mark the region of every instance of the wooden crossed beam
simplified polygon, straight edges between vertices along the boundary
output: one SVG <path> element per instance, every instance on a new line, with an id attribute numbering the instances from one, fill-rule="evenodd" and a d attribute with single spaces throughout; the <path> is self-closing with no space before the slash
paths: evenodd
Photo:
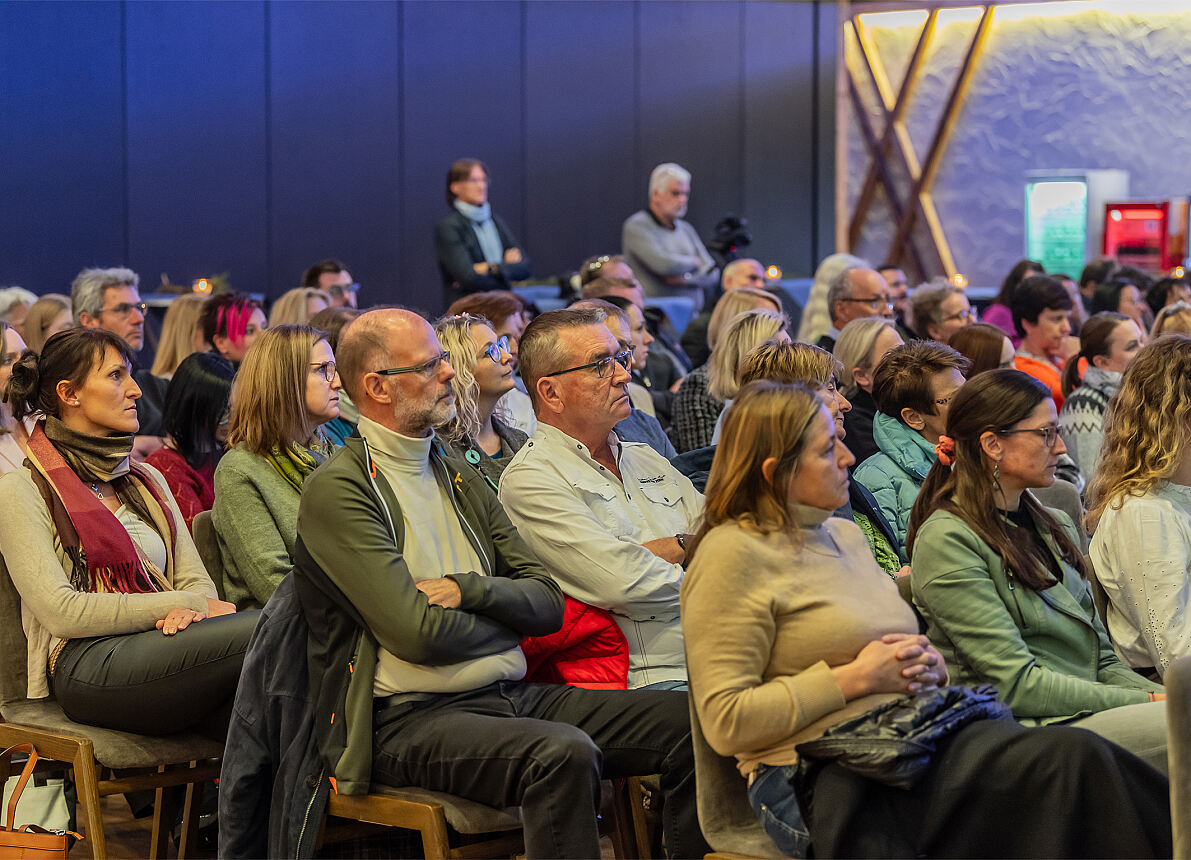
<path id="1" fill-rule="evenodd" d="M 930 193 L 943 151 L 957 119 L 959 108 L 968 89 L 976 62 L 987 40 L 995 4 L 984 4 L 982 14 L 934 131 L 925 159 L 920 164 L 903 119 L 909 99 L 937 24 L 938 8 L 930 11 L 909 61 L 900 88 L 894 92 L 875 46 L 857 15 L 853 16 L 851 25 L 868 78 L 878 96 L 884 122 L 882 133 L 878 138 L 862 100 L 858 84 L 850 69 L 846 71 L 852 105 L 870 155 L 869 166 L 848 227 L 848 247 L 855 248 L 871 210 L 878 183 L 882 186 L 897 228 L 886 259 L 897 264 L 907 256 L 919 279 L 926 280 L 933 274 L 911 234 L 920 211 L 942 272 L 950 277 L 957 273 L 953 257 Z M 894 150 L 912 185 L 905 199 L 900 195 L 893 178 L 889 159 Z"/>

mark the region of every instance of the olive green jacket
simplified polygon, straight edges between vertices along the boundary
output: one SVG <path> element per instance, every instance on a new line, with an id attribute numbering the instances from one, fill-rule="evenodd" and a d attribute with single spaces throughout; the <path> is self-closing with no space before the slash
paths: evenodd
<path id="1" fill-rule="evenodd" d="M 1145 679 L 1120 662 L 1096 613 L 1089 585 L 1073 567 L 1061 561 L 1054 537 L 1045 529 L 1038 530 L 1063 571 L 1063 582 L 1040 592 L 1024 586 L 1004 565 L 1000 557 L 961 519 L 948 511 L 936 510 L 920 528 L 914 541 L 911 580 L 914 602 L 928 623 L 927 635 L 947 660 L 953 684 L 992 683 L 1020 721 L 1030 724 L 1062 723 L 1115 707 L 1148 701 L 1148 693 L 1164 688 Z M 1076 537 L 1073 524 L 1064 512 L 1049 510 L 1074 542 Z"/>

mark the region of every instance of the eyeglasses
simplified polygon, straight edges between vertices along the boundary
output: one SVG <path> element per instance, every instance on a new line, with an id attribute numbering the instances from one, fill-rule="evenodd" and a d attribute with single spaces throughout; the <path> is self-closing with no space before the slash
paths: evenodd
<path id="1" fill-rule="evenodd" d="M 321 376 L 329 383 L 333 382 L 337 374 L 337 366 L 336 362 L 332 360 L 318 364 L 312 364 L 311 366 L 317 374 Z"/>
<path id="2" fill-rule="evenodd" d="M 112 308 L 107 308 L 101 309 L 100 313 L 111 313 L 120 317 L 127 317 L 134 309 L 139 311 L 143 317 L 147 312 L 148 305 L 144 302 L 138 303 L 129 303 L 125 302 L 117 305 Z"/>
<path id="3" fill-rule="evenodd" d="M 893 304 L 882 297 L 875 297 L 871 298 L 850 298 L 838 299 L 837 301 L 851 302 L 863 304 L 875 310 L 883 307 L 887 309 L 893 309 Z"/>
<path id="4" fill-rule="evenodd" d="M 935 399 L 933 403 L 939 406 L 947 406 L 955 397 L 957 392 L 952 392 L 952 393 L 942 398 Z M 1017 430 L 1012 432 L 1018 432 Z"/>
<path id="5" fill-rule="evenodd" d="M 975 323 L 978 319 L 978 311 L 974 308 L 968 308 L 946 317 L 942 318 L 941 322 L 946 322 L 956 320 L 969 320 Z"/>
<path id="6" fill-rule="evenodd" d="M 553 377 L 595 367 L 599 378 L 608 378 L 613 374 L 612 366 L 614 361 L 627 371 L 633 361 L 633 349 L 625 349 L 613 355 L 604 357 L 593 362 L 543 375 L 544 378 Z"/>
<path id="7" fill-rule="evenodd" d="M 499 365 L 501 362 L 501 353 L 509 353 L 510 340 L 508 335 L 503 335 L 498 340 L 484 348 L 483 353 L 495 363 Z"/>
<path id="8" fill-rule="evenodd" d="M 1013 430 L 1002 430 L 998 431 L 999 435 L 1005 436 L 1022 433 L 1027 433 L 1036 434 L 1040 436 L 1045 447 L 1049 449 L 1053 449 L 1058 439 L 1063 428 L 1062 424 L 1054 424 L 1041 428 L 1028 428 Z"/>
<path id="9" fill-rule="evenodd" d="M 347 293 L 357 293 L 361 284 L 354 282 L 346 285 L 334 285 L 330 287 L 331 295 L 336 297 Z"/>
<path id="10" fill-rule="evenodd" d="M 421 364 L 397 368 L 378 370 L 374 372 L 380 375 L 395 375 L 413 373 L 426 377 L 433 376 L 438 370 L 441 363 L 450 363 L 450 350 L 444 350 L 437 356 Z"/>

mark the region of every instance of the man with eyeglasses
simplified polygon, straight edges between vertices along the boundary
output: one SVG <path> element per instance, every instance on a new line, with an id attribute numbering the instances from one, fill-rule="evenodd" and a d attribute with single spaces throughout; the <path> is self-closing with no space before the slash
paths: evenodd
<path id="1" fill-rule="evenodd" d="M 842 269 L 830 282 L 827 295 L 827 302 L 831 323 L 830 331 L 819 338 L 815 345 L 829 352 L 833 351 L 835 343 L 844 327 L 854 319 L 877 316 L 893 318 L 893 306 L 889 298 L 889 288 L 880 274 L 872 269 L 856 267 Z"/>
<path id="2" fill-rule="evenodd" d="M 931 284 L 921 286 L 916 290 L 911 300 L 913 324 L 919 336 L 948 345 L 952 337 L 961 329 L 978 321 L 977 314 L 961 288 L 948 284 L 939 285 Z"/>
<path id="3" fill-rule="evenodd" d="M 363 794 L 372 782 L 449 792 L 496 808 L 521 807 L 527 854 L 532 857 L 597 857 L 600 851 L 597 827 L 601 779 L 660 772 L 666 803 L 662 822 L 672 856 L 700 856 L 708 850 L 699 833 L 686 696 L 671 692 L 642 693 L 523 682 L 527 663 L 519 645 L 525 637 L 554 633 L 563 621 L 563 594 L 519 535 L 484 478 L 464 462 L 444 456 L 432 431 L 454 413 L 453 368 L 431 325 L 410 311 L 386 309 L 365 313 L 344 328 L 337 352 L 339 376 L 360 411 L 359 433 L 306 481 L 299 509 L 293 576 L 310 629 L 309 684 L 318 693 L 313 716 L 320 754 L 340 794 Z"/>
<path id="4" fill-rule="evenodd" d="M 135 354 L 144 346 L 144 325 L 147 306 L 142 302 L 138 292 L 139 276 L 128 268 L 88 269 L 81 270 L 70 287 L 75 326 L 104 329 L 120 337 Z M 136 403 L 139 426 L 133 457 L 141 459 L 163 445 L 161 422 L 166 385 L 165 381 L 152 376 L 148 368 L 141 368 L 138 363 L 133 375 L 142 392 Z"/>
<path id="5" fill-rule="evenodd" d="M 630 660 L 628 684 L 631 689 L 685 687 L 686 671 L 679 612 L 679 593 L 686 556 L 686 540 L 702 512 L 703 500 L 690 481 L 648 445 L 619 440 L 613 427 L 629 415 L 630 351 L 623 350 L 606 326 L 603 310 L 567 310 L 542 314 L 528 326 L 522 340 L 522 372 L 539 421 L 536 433 L 512 460 L 500 479 L 500 497 L 513 524 L 564 591 L 579 601 L 609 610 L 627 638 Z"/>
<path id="6" fill-rule="evenodd" d="M 345 264 L 335 259 L 327 259 L 313 265 L 303 275 L 302 286 L 321 290 L 330 296 L 330 306 L 356 308 L 358 304 L 358 296 L 359 284 L 354 281 Z"/>

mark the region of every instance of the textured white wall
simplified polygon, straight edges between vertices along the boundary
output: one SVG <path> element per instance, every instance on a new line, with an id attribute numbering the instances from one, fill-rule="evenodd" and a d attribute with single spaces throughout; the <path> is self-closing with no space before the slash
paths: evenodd
<path id="1" fill-rule="evenodd" d="M 1091 9 L 1057 17 L 1021 17 L 1020 11 L 993 18 L 992 28 L 933 186 L 934 199 L 958 268 L 973 285 L 996 285 L 1024 251 L 1024 173 L 1034 169 L 1075 168 L 1121 168 L 1129 171 L 1131 197 L 1160 197 L 1191 193 L 1191 49 L 1191 12 L 1145 14 L 1146 3 L 1136 0 L 1136 12 L 1117 14 Z M 908 109 L 907 124 L 920 159 L 924 157 L 937 120 L 975 28 L 975 18 L 945 24 L 956 12 L 944 12 Z M 896 88 L 920 30 L 916 26 L 868 27 Z M 879 192 L 868 227 L 854 252 L 878 264 L 886 255 L 895 228 L 883 195 Z M 850 213 L 863 180 L 869 154 L 851 110 L 848 143 L 848 196 Z M 854 71 L 860 70 L 854 39 L 849 38 L 848 62 Z M 882 126 L 872 100 L 869 109 L 878 135 Z M 920 248 L 928 248 L 919 218 Z M 902 196 L 909 183 L 901 176 Z M 933 252 L 923 251 L 930 265 Z"/>

